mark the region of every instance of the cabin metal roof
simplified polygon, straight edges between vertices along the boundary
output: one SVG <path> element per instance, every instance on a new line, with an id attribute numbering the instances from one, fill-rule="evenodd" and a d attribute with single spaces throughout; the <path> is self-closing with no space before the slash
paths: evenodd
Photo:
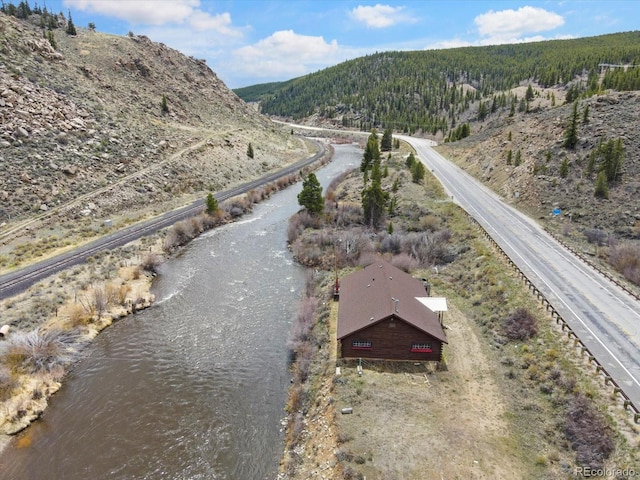
<path id="1" fill-rule="evenodd" d="M 425 296 L 425 289 L 421 282 L 413 277 L 380 258 L 370 265 L 343 278 L 340 283 L 340 295 L 338 317 L 337 338 L 341 339 L 347 336 L 392 316 L 405 322 L 445 343 L 446 337 L 437 315 L 417 299 Z"/>

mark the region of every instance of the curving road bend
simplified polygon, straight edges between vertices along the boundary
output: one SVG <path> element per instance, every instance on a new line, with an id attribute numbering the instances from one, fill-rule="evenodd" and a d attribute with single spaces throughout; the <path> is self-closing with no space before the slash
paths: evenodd
<path id="1" fill-rule="evenodd" d="M 442 183 L 448 195 L 478 221 L 534 285 L 543 294 L 632 402 L 636 408 L 640 410 L 640 302 L 608 280 L 599 273 L 578 259 L 548 234 L 535 222 L 502 201 L 500 197 L 432 149 L 433 141 L 403 136 L 398 137 L 414 147 L 420 159 Z"/>
<path id="2" fill-rule="evenodd" d="M 113 233 L 70 251 L 0 276 L 0 300 L 17 294 L 25 290 L 41 279 L 70 267 L 84 262 L 90 257 L 100 252 L 118 247 L 172 225 L 177 222 L 198 214 L 204 209 L 205 200 L 201 199 L 185 207 L 164 214 L 158 217 L 129 227 Z M 300 160 L 282 169 L 231 189 L 213 195 L 220 202 L 244 193 L 290 174 L 295 173 L 317 161 L 325 155 L 327 149 L 319 142 L 315 142 L 318 149 L 314 155 Z"/>

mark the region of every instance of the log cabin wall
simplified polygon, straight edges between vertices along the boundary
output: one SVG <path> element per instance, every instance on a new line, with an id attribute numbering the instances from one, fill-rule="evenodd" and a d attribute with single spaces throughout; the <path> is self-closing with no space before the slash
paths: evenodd
<path id="1" fill-rule="evenodd" d="M 441 357 L 441 341 L 416 328 L 399 318 L 392 316 L 352 334 L 345 336 L 341 341 L 341 357 L 346 358 L 361 358 L 420 361 L 439 361 Z M 417 345 L 423 346 L 430 345 L 430 352 L 423 348 L 411 348 Z M 360 346 L 354 347 L 354 342 Z M 366 346 L 368 341 L 371 346 Z"/>

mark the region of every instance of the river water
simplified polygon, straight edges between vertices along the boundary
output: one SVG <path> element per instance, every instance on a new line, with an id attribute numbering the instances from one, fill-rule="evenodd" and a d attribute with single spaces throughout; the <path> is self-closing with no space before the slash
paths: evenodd
<path id="1" fill-rule="evenodd" d="M 304 270 L 294 263 L 285 243 L 288 218 L 299 208 L 297 201 L 300 183 L 272 196 L 239 221 L 209 232 L 188 245 L 177 257 L 164 264 L 153 288 L 157 304 L 108 328 L 94 340 L 52 399 L 41 419 L 15 438 L 0 457 L 0 480 L 171 479 L 217 479 L 250 480 L 275 478 L 283 446 L 282 420 L 289 381 L 287 366 L 287 341 L 304 285 Z M 352 145 L 335 146 L 334 161 L 315 173 L 324 188 L 336 175 L 359 164 L 362 151 Z"/>

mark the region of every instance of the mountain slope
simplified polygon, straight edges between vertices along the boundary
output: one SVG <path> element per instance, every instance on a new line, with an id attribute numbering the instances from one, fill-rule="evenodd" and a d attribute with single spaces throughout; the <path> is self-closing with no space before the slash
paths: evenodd
<path id="1" fill-rule="evenodd" d="M 189 195 L 218 190 L 258 176 L 305 156 L 308 150 L 301 141 L 278 129 L 265 117 L 256 113 L 226 87 L 203 61 L 191 58 L 142 36 L 118 37 L 80 28 L 76 37 L 64 33 L 64 19 L 58 16 L 59 28 L 52 31 L 57 48 L 52 47 L 39 26 L 39 14 L 22 21 L 0 13 L 0 33 L 3 37 L 0 60 L 0 167 L 4 174 L 0 179 L 0 223 L 10 223 L 57 210 L 54 224 L 100 219 L 153 205 L 184 203 Z M 255 153 L 253 160 L 246 153 L 251 142 Z M 166 110 L 162 109 L 163 96 L 166 100 Z"/>
<path id="2" fill-rule="evenodd" d="M 493 96 L 532 81 L 541 86 L 570 85 L 576 78 L 582 81 L 574 86 L 580 90 L 590 90 L 600 71 L 600 64 L 640 64 L 640 31 L 577 39 L 426 51 L 384 52 L 359 58 L 280 84 L 249 87 L 236 91 L 243 99 L 261 98 L 261 109 L 265 114 L 302 119 L 316 115 L 340 125 L 368 130 L 373 127 L 388 128 L 411 133 L 420 131 L 444 137 L 452 127 L 458 124 L 473 102 L 480 100 L 506 105 L 518 101 L 512 97 L 504 98 Z"/>

